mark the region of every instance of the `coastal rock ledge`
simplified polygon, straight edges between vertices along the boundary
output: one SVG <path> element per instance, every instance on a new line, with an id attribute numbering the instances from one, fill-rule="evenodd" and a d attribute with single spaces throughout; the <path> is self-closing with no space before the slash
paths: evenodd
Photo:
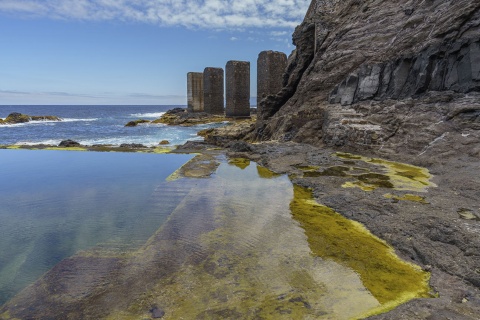
<path id="1" fill-rule="evenodd" d="M 0 119 L 0 125 L 14 124 L 25 123 L 32 121 L 62 121 L 62 119 L 56 116 L 31 116 L 15 112 L 10 114 L 4 119 Z"/>

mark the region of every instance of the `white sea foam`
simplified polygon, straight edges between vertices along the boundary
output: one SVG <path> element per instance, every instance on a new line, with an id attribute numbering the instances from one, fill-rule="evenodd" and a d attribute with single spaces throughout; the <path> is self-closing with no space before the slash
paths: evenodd
<path id="1" fill-rule="evenodd" d="M 35 142 L 29 141 L 23 141 L 17 142 L 13 145 L 26 146 L 45 145 L 55 145 L 53 146 L 60 144 L 61 141 L 59 140 L 45 140 L 41 141 L 37 141 Z"/>
<path id="2" fill-rule="evenodd" d="M 156 113 L 142 113 L 130 114 L 131 117 L 140 118 L 160 118 L 163 114 L 164 116 L 165 112 L 158 112 Z"/>
<path id="3" fill-rule="evenodd" d="M 63 117 L 62 122 L 90 122 L 97 121 L 100 119 L 96 118 L 84 119 L 66 118 L 64 118 Z"/>
<path id="4" fill-rule="evenodd" d="M 86 119 L 82 119 L 64 118 L 66 119 L 61 119 L 61 121 L 49 120 L 36 120 L 22 123 L 8 124 L 0 125 L 0 129 L 2 127 L 21 127 L 31 125 L 53 125 L 60 122 L 91 122 L 99 120 L 98 118 Z"/>

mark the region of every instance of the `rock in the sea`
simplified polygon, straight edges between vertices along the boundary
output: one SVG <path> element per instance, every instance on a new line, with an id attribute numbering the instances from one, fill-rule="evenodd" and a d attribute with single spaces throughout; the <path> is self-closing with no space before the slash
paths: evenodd
<path id="1" fill-rule="evenodd" d="M 10 114 L 4 120 L 0 121 L 0 124 L 11 124 L 26 123 L 32 121 L 61 121 L 62 119 L 58 117 L 54 116 L 31 116 L 15 112 Z"/>
<path id="2" fill-rule="evenodd" d="M 81 146 L 81 144 L 73 140 L 67 139 L 69 140 L 64 140 L 60 142 L 59 147 L 71 148 L 72 147 L 77 147 Z"/>
<path id="3" fill-rule="evenodd" d="M 120 148 L 129 148 L 133 149 L 144 148 L 148 148 L 144 145 L 142 144 L 138 144 L 132 143 L 130 144 L 122 144 L 121 143 Z"/>
<path id="4" fill-rule="evenodd" d="M 168 145 L 171 143 L 167 140 L 163 140 L 159 142 L 159 145 Z"/>
<path id="5" fill-rule="evenodd" d="M 125 126 L 126 127 L 135 127 L 140 124 L 149 123 L 151 122 L 149 120 L 139 119 L 140 120 L 136 120 L 128 122 Z"/>

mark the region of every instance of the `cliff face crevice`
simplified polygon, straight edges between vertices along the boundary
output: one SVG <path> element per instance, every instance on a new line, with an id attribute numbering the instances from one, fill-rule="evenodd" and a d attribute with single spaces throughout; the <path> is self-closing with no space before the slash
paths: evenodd
<path id="1" fill-rule="evenodd" d="M 369 146 L 384 145 L 403 133 L 401 129 L 392 134 L 390 120 L 383 111 L 376 115 L 375 110 L 395 108 L 403 104 L 412 104 L 412 110 L 408 115 L 399 110 L 398 118 L 424 119 L 424 128 L 433 124 L 417 114 L 424 107 L 433 108 L 441 106 L 435 101 L 449 98 L 451 107 L 455 107 L 455 101 L 472 101 L 475 108 L 477 104 L 471 93 L 480 90 L 480 0 L 402 0 L 398 1 L 360 0 L 313 0 L 303 23 L 295 31 L 293 38 L 297 48 L 290 57 L 284 80 L 284 87 L 281 92 L 262 101 L 262 112 L 258 117 L 256 131 L 251 134 L 251 139 L 308 142 L 316 145 L 357 146 Z M 433 136 L 418 140 L 420 150 Z M 445 117 L 448 112 L 442 109 L 435 112 Z M 392 148 L 398 148 L 402 144 L 397 142 Z"/>

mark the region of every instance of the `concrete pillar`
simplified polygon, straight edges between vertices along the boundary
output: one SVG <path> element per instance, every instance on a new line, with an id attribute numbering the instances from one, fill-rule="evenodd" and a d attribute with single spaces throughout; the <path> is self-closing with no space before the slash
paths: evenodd
<path id="1" fill-rule="evenodd" d="M 203 73 L 193 72 L 187 73 L 187 86 L 188 106 L 187 108 L 188 112 L 204 112 L 203 84 Z"/>
<path id="2" fill-rule="evenodd" d="M 211 114 L 217 114 L 224 115 L 224 70 L 221 68 L 214 68 L 208 67 L 204 69 L 203 77 L 203 81 L 204 112 Z"/>
<path id="3" fill-rule="evenodd" d="M 250 62 L 238 61 L 228 61 L 226 67 L 226 117 L 250 117 Z"/>
<path id="4" fill-rule="evenodd" d="M 257 109 L 260 105 L 260 101 L 268 95 L 274 95 L 281 91 L 283 84 L 283 75 L 285 72 L 287 65 L 287 57 L 285 53 L 273 51 L 264 51 L 259 54 L 257 62 Z"/>

